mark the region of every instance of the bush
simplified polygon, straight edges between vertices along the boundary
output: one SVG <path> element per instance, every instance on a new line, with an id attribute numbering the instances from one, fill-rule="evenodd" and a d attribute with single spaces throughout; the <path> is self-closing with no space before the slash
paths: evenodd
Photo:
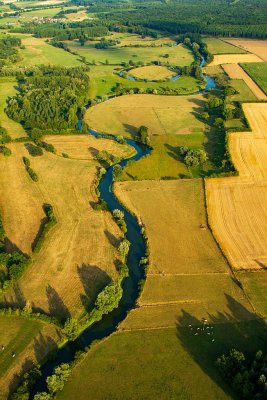
<path id="1" fill-rule="evenodd" d="M 0 153 L 4 155 L 5 156 L 10 156 L 12 153 L 10 149 L 4 146 L 0 146 Z"/>
<path id="2" fill-rule="evenodd" d="M 48 152 L 55 153 L 56 151 L 53 145 L 49 143 L 43 142 L 41 142 L 41 146 Z"/>
<path id="3" fill-rule="evenodd" d="M 41 147 L 34 145 L 30 143 L 26 143 L 25 146 L 31 156 L 39 156 L 43 155 L 43 151 Z"/>

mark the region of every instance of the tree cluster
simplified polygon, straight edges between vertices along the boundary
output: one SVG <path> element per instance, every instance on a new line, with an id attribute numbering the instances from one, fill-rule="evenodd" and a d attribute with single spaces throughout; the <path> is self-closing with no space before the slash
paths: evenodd
<path id="1" fill-rule="evenodd" d="M 206 161 L 207 163 L 207 155 L 205 151 L 201 149 L 195 150 L 197 149 L 192 149 L 185 146 L 181 146 L 179 150 L 182 157 L 183 157 L 185 164 L 189 167 L 195 167 L 199 165 L 203 165 Z"/>
<path id="2" fill-rule="evenodd" d="M 46 66 L 41 66 L 23 74 L 19 74 L 19 94 L 8 99 L 6 111 L 9 117 L 22 124 L 28 129 L 37 134 L 33 139 L 37 139 L 39 134 L 46 130 L 57 133 L 63 132 L 67 129 L 75 129 L 77 125 L 78 119 L 77 115 L 86 102 L 88 94 L 89 82 L 88 76 L 81 67 L 69 68 Z"/>
<path id="3" fill-rule="evenodd" d="M 267 356 L 261 351 L 257 352 L 252 360 L 247 359 L 243 353 L 233 348 L 229 353 L 218 358 L 216 364 L 219 371 L 223 377 L 232 387 L 238 394 L 240 399 L 249 400 L 255 399 L 259 400 L 264 400 L 267 396 Z"/>

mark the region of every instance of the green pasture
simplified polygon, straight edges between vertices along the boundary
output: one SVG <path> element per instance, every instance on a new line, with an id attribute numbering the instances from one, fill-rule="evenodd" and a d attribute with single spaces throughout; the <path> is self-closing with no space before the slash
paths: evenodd
<path id="1" fill-rule="evenodd" d="M 215 54 L 235 54 L 246 53 L 246 51 L 238 47 L 228 43 L 218 38 L 208 37 L 203 38 L 203 40 L 207 45 L 210 52 L 210 53 Z"/>
<path id="2" fill-rule="evenodd" d="M 267 94 L 267 62 L 257 63 L 258 62 L 254 63 L 242 63 L 241 66 L 264 92 Z"/>

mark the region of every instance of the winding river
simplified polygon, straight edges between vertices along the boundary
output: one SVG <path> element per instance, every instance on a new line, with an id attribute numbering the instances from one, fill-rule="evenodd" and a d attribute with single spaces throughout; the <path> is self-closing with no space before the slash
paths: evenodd
<path id="1" fill-rule="evenodd" d="M 99 189 L 101 198 L 106 201 L 110 210 L 119 209 L 124 212 L 127 229 L 126 237 L 131 244 L 128 256 L 127 264 L 129 271 L 129 275 L 122 283 L 123 295 L 118 308 L 109 314 L 103 316 L 102 320 L 85 330 L 75 341 L 67 343 L 65 346 L 58 350 L 54 359 L 45 363 L 41 368 L 42 376 L 38 381 L 31 393 L 30 399 L 32 399 L 36 393 L 46 390 L 46 378 L 53 373 L 55 367 L 64 362 L 69 362 L 73 361 L 75 354 L 78 350 L 83 350 L 95 340 L 100 340 L 108 336 L 116 330 L 119 323 L 124 320 L 128 312 L 135 307 L 139 292 L 138 288 L 140 280 L 145 277 L 143 268 L 139 266 L 141 258 L 145 256 L 146 246 L 141 233 L 141 229 L 136 218 L 125 209 L 118 200 L 112 191 L 113 175 L 113 170 L 114 166 L 110 166 L 100 182 Z M 127 144 L 131 146 L 136 150 L 136 154 L 130 158 L 119 163 L 122 168 L 130 161 L 137 161 L 151 152 L 150 148 L 141 145 L 130 139 L 126 139 Z M 217 86 L 211 77 L 205 75 L 206 85 L 204 91 Z M 107 136 L 89 129 L 89 134 L 99 138 Z M 202 59 L 201 68 L 204 64 L 204 59 Z"/>

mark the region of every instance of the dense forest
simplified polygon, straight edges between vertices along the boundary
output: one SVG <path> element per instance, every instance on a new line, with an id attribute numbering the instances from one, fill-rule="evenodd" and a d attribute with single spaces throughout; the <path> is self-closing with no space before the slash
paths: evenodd
<path id="1" fill-rule="evenodd" d="M 7 107 L 6 111 L 9 117 L 23 124 L 31 133 L 35 138 L 44 130 L 47 132 L 62 132 L 67 129 L 75 129 L 78 121 L 78 114 L 82 112 L 83 107 L 86 103 L 87 99 L 89 83 L 89 78 L 84 67 L 68 68 L 46 66 L 41 66 L 23 74 L 21 72 L 18 76 L 19 84 L 19 93 L 15 96 L 8 99 Z"/>
<path id="2" fill-rule="evenodd" d="M 245 0 L 241 1 L 221 0 L 180 0 L 154 2 L 148 1 L 120 2 L 119 4 L 111 0 L 104 1 L 78 0 L 71 0 L 72 4 L 94 4 L 90 8 L 90 12 L 96 12 L 101 19 L 105 20 L 118 29 L 122 26 L 126 26 L 130 29 L 134 30 L 138 27 L 170 32 L 175 34 L 193 32 L 204 33 L 212 35 L 258 37 L 263 38 L 267 37 L 267 13 L 266 0 Z"/>
<path id="3" fill-rule="evenodd" d="M 0 39 L 0 67 L 1 67 L 11 62 L 11 63 L 16 62 L 19 58 L 17 47 L 21 46 L 21 41 L 20 39 L 15 37 L 8 36 L 3 39 Z"/>

